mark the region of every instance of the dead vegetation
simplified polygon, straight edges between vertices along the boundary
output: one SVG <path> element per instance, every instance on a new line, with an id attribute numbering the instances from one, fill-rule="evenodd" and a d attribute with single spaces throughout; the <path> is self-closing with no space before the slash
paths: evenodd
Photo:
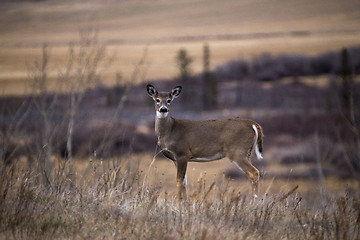
<path id="1" fill-rule="evenodd" d="M 360 239 L 360 197 L 358 192 L 344 191 L 335 195 L 330 195 L 325 192 L 302 196 L 297 191 L 297 186 L 293 186 L 285 191 L 274 194 L 264 194 L 253 202 L 247 195 L 225 184 L 207 184 L 203 181 L 198 181 L 198 187 L 193 190 L 187 203 L 178 204 L 174 195 L 163 191 L 159 185 L 150 188 L 142 185 L 143 174 L 133 161 L 121 165 L 119 159 L 104 161 L 92 159 L 86 163 L 85 171 L 71 185 L 60 165 L 54 171 L 59 177 L 47 185 L 43 184 L 36 169 L 19 162 L 1 168 L 0 183 L 0 237 L 7 239 L 62 239 L 66 238 L 77 239 L 233 239 L 303 239 Z"/>
<path id="2" fill-rule="evenodd" d="M 157 8 L 138 8 L 144 2 L 120 1 L 109 1 L 107 5 L 96 4 L 111 11 L 112 15 L 101 13 L 112 21 L 99 18 L 99 27 L 105 35 L 98 40 L 101 46 L 93 49 L 81 48 L 81 41 L 68 45 L 68 40 L 73 39 L 78 27 L 71 19 L 64 24 L 62 17 L 53 15 L 57 2 L 36 3 L 31 10 L 9 4 L 1 9 L 4 24 L 0 25 L 3 69 L 0 78 L 4 87 L 2 94 L 14 93 L 14 89 L 22 94 L 28 73 L 28 63 L 43 53 L 43 59 L 37 64 L 39 81 L 46 79 L 49 88 L 36 96 L 0 97 L 0 238 L 11 239 L 239 239 L 360 239 L 359 156 L 360 152 L 358 96 L 359 48 L 349 49 L 354 84 L 348 95 L 354 100 L 346 111 L 341 111 L 339 95 L 341 66 L 338 52 L 322 53 L 344 46 L 356 46 L 359 42 L 357 27 L 345 29 L 354 22 L 350 18 L 332 28 L 332 22 L 326 20 L 333 15 L 339 3 L 327 4 L 331 9 L 319 22 L 331 27 L 327 33 L 314 29 L 299 32 L 290 25 L 283 25 L 284 29 L 262 28 L 264 22 L 274 24 L 272 16 L 280 16 L 267 11 L 260 12 L 266 19 L 232 34 L 238 16 L 243 16 L 235 7 L 226 28 L 219 24 L 216 31 L 204 36 L 197 36 L 200 28 L 205 31 L 203 23 L 183 32 L 184 36 L 178 36 L 179 29 L 194 21 L 182 15 L 184 8 L 175 15 L 163 10 L 149 17 L 149 25 L 154 26 L 160 35 L 154 33 L 154 28 L 147 29 L 147 24 L 138 24 L 139 14 L 158 12 Z M 223 68 L 216 68 L 219 84 L 217 109 L 204 111 L 199 104 L 202 96 L 194 96 L 191 102 L 191 111 L 179 106 L 173 108 L 180 117 L 203 119 L 238 116 L 257 119 L 265 128 L 265 161 L 258 163 L 262 173 L 260 197 L 252 203 L 238 173 L 222 169 L 223 161 L 209 167 L 202 165 L 200 174 L 194 170 L 199 166 L 193 165 L 189 170 L 189 202 L 179 205 L 171 189 L 175 186 L 174 165 L 165 165 L 145 171 L 142 159 L 134 159 L 139 152 L 152 152 L 156 142 L 153 132 L 153 109 L 142 85 L 135 86 L 135 79 L 146 80 L 173 77 L 176 69 L 173 63 L 176 51 L 184 46 L 194 58 L 194 72 L 199 73 L 202 68 L 200 59 L 203 42 L 209 38 L 214 67 L 224 63 Z M 56 79 L 68 73 L 73 73 L 73 80 L 92 80 L 79 89 L 69 81 L 70 90 L 52 92 L 58 84 Z M 119 59 L 115 58 L 111 68 L 101 67 L 96 59 L 103 59 L 104 42 L 108 53 L 120 52 Z M 133 4 L 136 14 L 125 16 L 127 27 L 114 31 L 124 19 L 121 14 L 128 12 L 125 3 Z M 168 23 L 166 13 L 177 21 L 170 32 L 156 23 Z M 150 80 L 163 89 L 174 87 L 175 82 Z M 38 9 L 48 13 L 50 19 L 58 19 L 54 26 L 38 14 Z M 44 41 L 49 43 L 49 57 L 38 48 Z M 87 15 L 87 9 L 79 2 L 71 8 Z M 193 88 L 200 89 L 199 75 L 191 79 Z M 20 30 L 36 25 L 35 34 L 30 35 Z M 340 16 L 353 16 L 346 11 L 356 9 L 348 5 Z M 69 7 L 65 4 L 62 13 L 71 16 Z M 96 80 L 106 85 L 118 84 L 113 88 L 95 84 Z M 89 63 L 85 71 L 81 71 L 80 62 Z M 148 55 L 143 45 L 152 41 Z M 209 22 L 207 29 L 214 29 L 214 24 Z M 235 5 L 242 9 L 242 3 L 234 1 Z M 111 55 L 104 58 L 108 62 L 115 56 Z M 14 81 L 16 88 L 7 89 Z M 70 168 L 74 168 L 73 175 L 68 174 Z M 80 22 L 87 21 L 89 17 L 81 18 Z M 312 22 L 311 26 L 325 27 Z M 206 176 L 204 169 L 212 169 Z M 208 5 L 207 0 L 198 5 Z M 217 10 L 218 2 L 211 8 Z M 294 9 L 291 4 L 284 9 Z M 262 7 L 267 10 L 270 2 Z M 156 35 L 158 39 L 146 39 Z M 80 100 L 72 103 L 71 98 Z M 24 35 L 30 38 L 24 42 Z M 303 16 L 299 13 L 299 23 Z M 90 4 L 88 8 L 96 9 Z"/>

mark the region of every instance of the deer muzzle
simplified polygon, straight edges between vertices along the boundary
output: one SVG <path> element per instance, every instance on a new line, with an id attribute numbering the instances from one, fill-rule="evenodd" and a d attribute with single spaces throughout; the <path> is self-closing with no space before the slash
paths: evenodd
<path id="1" fill-rule="evenodd" d="M 159 110 L 160 113 L 167 113 L 168 111 L 169 110 L 165 107 L 161 107 Z"/>

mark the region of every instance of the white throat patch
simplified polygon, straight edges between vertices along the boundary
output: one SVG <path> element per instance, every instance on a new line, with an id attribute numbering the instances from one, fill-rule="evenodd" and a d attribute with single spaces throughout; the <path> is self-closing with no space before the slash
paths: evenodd
<path id="1" fill-rule="evenodd" d="M 160 119 L 165 118 L 166 118 L 169 112 L 162 113 L 158 111 L 156 111 L 156 117 Z"/>

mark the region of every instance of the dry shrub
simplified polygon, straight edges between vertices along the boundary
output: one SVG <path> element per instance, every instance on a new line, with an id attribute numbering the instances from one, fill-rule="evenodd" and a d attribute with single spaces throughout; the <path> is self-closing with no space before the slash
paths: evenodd
<path id="1" fill-rule="evenodd" d="M 44 185 L 38 178 L 38 172 L 27 168 L 25 164 L 2 165 L 0 179 L 0 238 L 13 239 L 62 239 L 66 238 L 107 239 L 261 239 L 331 239 L 360 239 L 360 199 L 358 193 L 352 195 L 347 192 L 337 196 L 314 194 L 302 197 L 297 192 L 297 186 L 280 193 L 271 195 L 264 195 L 255 200 L 224 183 L 207 185 L 200 180 L 198 187 L 190 193 L 188 202 L 178 203 L 174 195 L 162 191 L 158 185 L 150 189 L 142 185 L 143 175 L 138 168 L 138 162 L 132 160 L 125 163 L 117 159 L 106 161 L 97 160 L 95 157 L 89 161 L 75 182 L 70 183 L 66 177 L 53 179 L 50 185 Z M 310 199 L 317 204 L 310 204 Z"/>

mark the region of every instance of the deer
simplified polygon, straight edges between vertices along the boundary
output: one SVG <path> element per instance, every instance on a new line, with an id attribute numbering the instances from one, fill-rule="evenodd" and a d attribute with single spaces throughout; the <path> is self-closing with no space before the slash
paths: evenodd
<path id="1" fill-rule="evenodd" d="M 262 159 L 263 139 L 263 132 L 261 127 L 257 122 L 247 119 L 242 119 L 238 117 L 225 119 L 199 120 L 177 119 L 170 116 L 170 105 L 174 99 L 178 97 L 182 90 L 182 86 L 177 86 L 168 92 L 158 92 L 154 86 L 147 84 L 147 94 L 154 100 L 156 113 L 155 124 L 155 132 L 158 138 L 157 144 L 160 148 L 163 155 L 173 161 L 177 170 L 176 181 L 177 179 L 177 196 L 180 201 L 187 200 L 187 194 L 186 189 L 187 179 L 186 174 L 188 162 L 208 162 L 218 160 L 225 158 L 229 159 L 234 165 L 245 173 L 251 182 L 251 194 L 256 199 L 258 192 L 258 184 L 260 176 L 259 170 L 251 164 L 251 156 L 254 149 L 257 159 Z"/>

